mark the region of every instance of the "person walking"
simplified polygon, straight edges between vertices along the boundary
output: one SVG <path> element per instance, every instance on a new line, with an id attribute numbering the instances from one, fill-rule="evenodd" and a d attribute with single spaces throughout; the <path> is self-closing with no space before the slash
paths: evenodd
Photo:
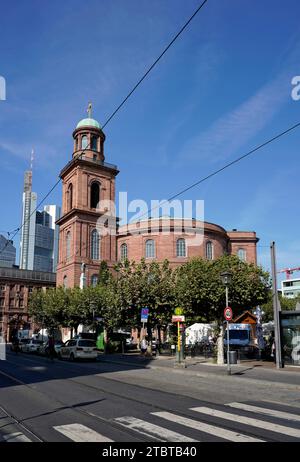
<path id="1" fill-rule="evenodd" d="M 140 345 L 140 348 L 143 356 L 145 356 L 147 349 L 147 342 L 145 338 L 143 338 Z"/>
<path id="2" fill-rule="evenodd" d="M 55 344 L 54 337 L 51 335 L 48 340 L 48 352 L 50 360 L 53 361 L 54 359 L 55 354 L 55 350 L 54 346 Z"/>

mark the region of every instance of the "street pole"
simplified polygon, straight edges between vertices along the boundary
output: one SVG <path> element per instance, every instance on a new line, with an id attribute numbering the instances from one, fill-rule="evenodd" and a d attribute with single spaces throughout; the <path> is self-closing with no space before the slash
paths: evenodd
<path id="1" fill-rule="evenodd" d="M 231 376 L 230 354 L 229 356 L 229 323 L 227 319 L 226 323 L 227 327 L 227 374 Z M 229 305 L 229 298 L 228 291 L 228 287 L 227 284 L 225 288 L 226 292 L 226 307 L 230 306 Z"/>
<path id="2" fill-rule="evenodd" d="M 177 322 L 177 337 L 178 335 L 177 343 L 178 357 L 178 361 L 180 364 L 181 360 L 181 349 L 180 332 L 180 322 Z"/>
<path id="3" fill-rule="evenodd" d="M 283 368 L 282 355 L 281 345 L 280 324 L 280 316 L 279 312 L 281 311 L 277 290 L 277 278 L 276 261 L 275 242 L 273 241 L 270 246 L 271 254 L 272 276 L 272 294 L 273 306 L 274 318 L 275 348 L 276 364 L 276 368 Z"/>

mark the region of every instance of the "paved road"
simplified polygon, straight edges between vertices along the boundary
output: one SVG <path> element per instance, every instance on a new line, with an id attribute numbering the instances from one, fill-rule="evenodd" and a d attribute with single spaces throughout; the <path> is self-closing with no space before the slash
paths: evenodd
<path id="1" fill-rule="evenodd" d="M 188 382 L 183 374 L 172 374 L 168 372 L 138 369 L 133 366 L 121 366 L 107 363 L 73 363 L 55 360 L 52 364 L 48 359 L 31 355 L 7 353 L 7 361 L 0 361 L 0 441 L 47 441 L 158 442 L 233 441 L 237 442 L 272 441 L 300 441 L 300 423 L 299 390 L 287 392 L 289 400 L 280 399 L 276 402 L 269 402 L 284 395 L 285 390 L 266 390 L 258 395 L 251 393 L 251 385 L 241 387 L 235 378 L 204 378 L 190 377 Z"/>

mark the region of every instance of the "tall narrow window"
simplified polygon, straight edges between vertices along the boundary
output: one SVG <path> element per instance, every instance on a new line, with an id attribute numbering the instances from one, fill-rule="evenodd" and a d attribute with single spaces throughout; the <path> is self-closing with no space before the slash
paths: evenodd
<path id="1" fill-rule="evenodd" d="M 91 278 L 91 285 L 92 287 L 96 287 L 98 283 L 98 276 L 97 274 L 93 274 Z"/>
<path id="2" fill-rule="evenodd" d="M 239 250 L 238 248 L 237 256 L 238 256 L 240 260 L 245 261 L 246 261 L 246 250 L 242 248 L 240 248 Z"/>
<path id="3" fill-rule="evenodd" d="M 91 259 L 95 260 L 99 260 L 100 258 L 100 237 L 98 231 L 95 229 L 94 229 L 91 234 Z"/>
<path id="4" fill-rule="evenodd" d="M 208 241 L 206 244 L 206 257 L 208 260 L 212 260 L 213 258 L 213 245 L 211 241 Z"/>
<path id="5" fill-rule="evenodd" d="M 73 187 L 72 183 L 70 183 L 68 188 L 67 197 L 67 206 L 69 212 L 73 207 Z"/>
<path id="6" fill-rule="evenodd" d="M 146 241 L 146 250 L 145 254 L 146 258 L 155 258 L 155 244 L 154 240 L 150 240 L 150 239 Z"/>
<path id="7" fill-rule="evenodd" d="M 83 137 L 82 135 L 82 140 L 81 145 L 82 149 L 86 149 L 88 146 L 88 139 L 86 135 L 84 135 Z"/>
<path id="8" fill-rule="evenodd" d="M 121 246 L 121 253 L 120 251 L 121 255 L 121 260 L 126 260 L 128 257 L 128 248 L 126 243 L 123 243 Z"/>
<path id="9" fill-rule="evenodd" d="M 69 259 L 71 255 L 71 234 L 69 230 L 66 235 L 66 258 Z"/>
<path id="10" fill-rule="evenodd" d="M 98 137 L 93 136 L 92 139 L 92 146 L 91 144 L 92 150 L 98 151 L 96 150 L 98 150 L 97 147 L 98 141 Z"/>
<path id="11" fill-rule="evenodd" d="M 185 257 L 186 255 L 186 246 L 185 239 L 181 238 L 177 240 L 176 245 L 176 256 L 179 257 Z"/>
<path id="12" fill-rule="evenodd" d="M 99 185 L 97 182 L 93 182 L 95 183 L 92 183 L 91 188 L 90 198 L 91 208 L 95 208 L 95 209 L 99 207 L 100 189 Z"/>
<path id="13" fill-rule="evenodd" d="M 68 287 L 68 282 L 66 274 L 63 279 L 63 287 L 66 288 Z"/>

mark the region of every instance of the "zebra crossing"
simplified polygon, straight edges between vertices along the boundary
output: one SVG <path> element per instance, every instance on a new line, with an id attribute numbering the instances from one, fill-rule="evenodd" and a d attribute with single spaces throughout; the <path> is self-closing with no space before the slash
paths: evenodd
<path id="1" fill-rule="evenodd" d="M 183 413 L 164 411 L 150 412 L 142 418 L 135 416 L 122 416 L 111 419 L 114 429 L 114 435 L 118 434 L 118 427 L 120 432 L 128 432 L 148 442 L 167 442 L 178 443 L 210 441 L 247 442 L 285 441 L 300 441 L 300 409 L 286 406 L 279 403 L 275 405 L 269 402 L 250 403 L 246 402 L 232 402 L 225 405 L 218 405 L 191 407 Z M 54 433 L 62 435 L 66 441 L 81 442 L 117 442 L 119 438 L 112 439 L 106 434 L 102 434 L 96 430 L 78 422 L 53 426 Z M 2 435 L 1 440 L 5 442 L 27 442 L 32 441 L 20 431 L 15 431 Z"/>

